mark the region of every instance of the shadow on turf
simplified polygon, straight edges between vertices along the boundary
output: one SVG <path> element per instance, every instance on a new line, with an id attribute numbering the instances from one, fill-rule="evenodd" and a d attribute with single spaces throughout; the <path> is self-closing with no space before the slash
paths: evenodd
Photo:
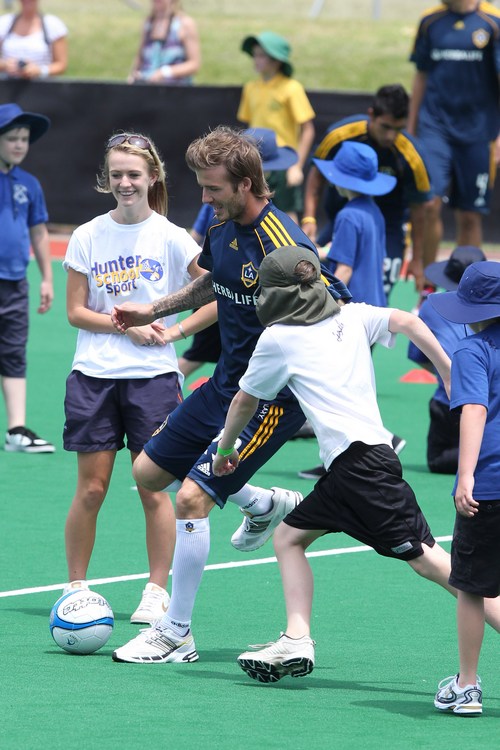
<path id="1" fill-rule="evenodd" d="M 467 717 L 454 715 L 452 712 L 440 712 L 433 707 L 433 695 L 425 693 L 428 700 L 426 703 L 413 701 L 395 700 L 392 704 L 385 701 L 377 700 L 353 701 L 350 705 L 357 707 L 364 708 L 379 709 L 389 713 L 406 716 L 410 718 L 427 718 L 440 715 L 456 719 L 476 718 L 480 717 Z M 485 718 L 496 719 L 500 718 L 500 709 L 491 708 L 486 705 L 484 709 L 485 713 L 481 717 L 481 723 Z M 409 694 L 424 695 L 423 693 L 412 692 Z"/>

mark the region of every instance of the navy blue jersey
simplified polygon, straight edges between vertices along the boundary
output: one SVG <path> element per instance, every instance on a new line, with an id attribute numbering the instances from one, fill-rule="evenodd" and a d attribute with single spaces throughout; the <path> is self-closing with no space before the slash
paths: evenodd
<path id="1" fill-rule="evenodd" d="M 232 398 L 238 389 L 238 383 L 245 371 L 258 339 L 263 330 L 255 312 L 256 294 L 259 284 L 258 269 L 263 258 L 278 247 L 289 246 L 300 246 L 309 248 L 316 254 L 315 246 L 298 226 L 284 213 L 269 202 L 252 225 L 243 225 L 231 221 L 212 225 L 209 229 L 202 253 L 198 264 L 212 273 L 213 286 L 217 301 L 219 326 L 221 332 L 222 354 L 211 379 L 216 390 L 225 398 Z M 286 388 L 277 399 L 294 399 Z"/>
<path id="2" fill-rule="evenodd" d="M 472 143 L 478 140 L 492 141 L 497 137 L 499 128 L 499 89 L 498 76 L 500 72 L 500 10 L 488 2 L 479 2 L 476 10 L 468 13 L 456 13 L 442 5 L 426 12 L 421 19 L 410 59 L 415 63 L 418 70 L 427 74 L 427 84 L 418 119 L 421 125 L 431 123 L 443 129 L 446 134 L 461 143 Z"/>
<path id="3" fill-rule="evenodd" d="M 392 175 L 398 180 L 394 189 L 386 195 L 376 197 L 375 201 L 381 210 L 385 220 L 387 237 L 398 236 L 402 233 L 409 205 L 427 202 L 432 196 L 430 181 L 421 148 L 417 144 L 415 140 L 405 131 L 398 134 L 391 148 L 381 148 L 370 136 L 368 130 L 369 117 L 365 115 L 353 115 L 331 125 L 314 153 L 314 157 L 321 159 L 333 159 L 343 142 L 347 140 L 369 144 L 376 152 L 379 164 L 379 171 Z M 333 219 L 336 214 L 345 204 L 345 199 L 341 199 L 335 188 L 331 187 L 327 195 L 325 207 L 328 216 Z"/>

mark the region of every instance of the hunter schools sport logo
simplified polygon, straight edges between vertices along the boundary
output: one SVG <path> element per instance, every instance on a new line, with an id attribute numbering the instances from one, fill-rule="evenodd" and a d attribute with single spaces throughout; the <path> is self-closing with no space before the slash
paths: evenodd
<path id="1" fill-rule="evenodd" d="M 255 285 L 257 281 L 258 277 L 258 271 L 255 267 L 252 262 L 248 262 L 242 266 L 242 272 L 241 279 L 245 287 L 249 288 L 250 287 Z"/>
<path id="2" fill-rule="evenodd" d="M 151 259 L 143 259 L 141 267 L 141 276 L 147 280 L 153 282 L 157 281 L 161 279 L 163 275 L 163 270 L 160 263 L 158 261 Z"/>

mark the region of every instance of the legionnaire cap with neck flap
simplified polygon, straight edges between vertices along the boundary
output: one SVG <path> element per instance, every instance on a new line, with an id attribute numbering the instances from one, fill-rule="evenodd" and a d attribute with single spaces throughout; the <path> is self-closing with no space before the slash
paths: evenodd
<path id="1" fill-rule="evenodd" d="M 261 324 L 266 327 L 277 323 L 287 325 L 312 325 L 339 312 L 340 308 L 329 293 L 325 284 L 321 277 L 321 269 L 319 259 L 312 250 L 298 246 L 286 246 L 277 249 L 263 259 L 259 269 L 260 294 L 257 299 L 256 310 L 257 316 Z M 317 272 L 317 278 L 313 283 L 301 284 L 295 271 L 297 264 L 303 260 L 313 264 Z"/>

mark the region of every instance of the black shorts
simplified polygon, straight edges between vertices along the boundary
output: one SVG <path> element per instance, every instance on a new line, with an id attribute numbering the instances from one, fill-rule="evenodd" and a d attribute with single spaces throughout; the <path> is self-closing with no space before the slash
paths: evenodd
<path id="1" fill-rule="evenodd" d="M 0 377 L 25 378 L 26 374 L 26 351 L 28 335 L 29 315 L 29 287 L 27 279 L 12 281 L 0 279 Z"/>
<path id="2" fill-rule="evenodd" d="M 295 528 L 306 530 L 323 530 L 327 533 L 343 532 L 371 547 L 380 555 L 408 561 L 423 555 L 422 542 L 432 548 L 435 542 L 425 518 L 419 507 L 412 489 L 402 477 L 402 468 L 399 460 L 392 448 L 386 445 L 369 446 L 360 442 L 354 442 L 347 450 L 334 460 L 329 470 L 318 482 L 311 493 L 285 518 L 285 523 Z"/>
<path id="3" fill-rule="evenodd" d="M 221 355 L 221 347 L 220 334 L 218 322 L 217 322 L 194 335 L 191 347 L 182 353 L 182 357 L 187 360 L 193 362 L 203 362 L 217 363 Z"/>
<path id="4" fill-rule="evenodd" d="M 500 500 L 494 501 L 480 501 L 478 513 L 471 518 L 465 518 L 457 513 L 451 550 L 451 573 L 449 581 L 451 585 L 462 591 L 484 597 L 495 598 L 500 594 Z"/>
<path id="5" fill-rule="evenodd" d="M 301 213 L 303 209 L 303 190 L 302 186 L 288 186 L 286 182 L 286 171 L 272 171 L 266 173 L 266 178 L 270 189 L 274 194 L 272 200 L 275 206 L 286 213 L 294 212 Z"/>

